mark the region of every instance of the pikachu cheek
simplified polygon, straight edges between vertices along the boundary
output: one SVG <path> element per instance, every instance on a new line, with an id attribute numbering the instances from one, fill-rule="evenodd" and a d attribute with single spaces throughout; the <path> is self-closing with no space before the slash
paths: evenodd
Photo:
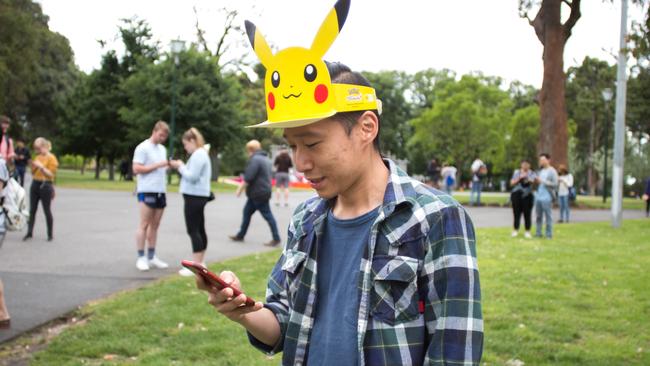
<path id="1" fill-rule="evenodd" d="M 271 110 L 274 110 L 275 106 L 275 98 L 273 93 L 271 92 L 269 92 L 268 95 L 268 105 Z"/>
<path id="2" fill-rule="evenodd" d="M 323 84 L 319 84 L 315 89 L 314 94 L 314 98 L 317 103 L 321 104 L 327 100 L 328 96 L 328 87 Z"/>

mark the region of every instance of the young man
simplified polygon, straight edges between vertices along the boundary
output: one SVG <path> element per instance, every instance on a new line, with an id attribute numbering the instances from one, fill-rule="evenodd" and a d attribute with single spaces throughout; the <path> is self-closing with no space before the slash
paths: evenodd
<path id="1" fill-rule="evenodd" d="M 243 212 L 243 218 L 239 232 L 235 235 L 228 237 L 234 241 L 243 241 L 248 229 L 252 215 L 259 209 L 260 213 L 267 222 L 271 230 L 272 238 L 270 242 L 265 243 L 266 246 L 277 246 L 280 242 L 280 237 L 278 232 L 277 225 L 270 208 L 270 200 L 272 196 L 271 175 L 272 171 L 271 166 L 271 162 L 266 152 L 261 149 L 261 144 L 256 140 L 251 140 L 246 145 L 246 149 L 249 156 L 249 160 L 245 170 L 243 180 L 237 190 L 236 194 L 238 198 L 245 189 L 247 200 Z"/>
<path id="2" fill-rule="evenodd" d="M 556 193 L 555 190 L 558 185 L 558 175 L 556 171 L 550 164 L 550 155 L 546 153 L 542 153 L 539 157 L 539 165 L 541 169 L 537 175 L 536 181 L 538 185 L 537 191 L 535 195 L 536 225 L 536 237 L 542 237 L 542 228 L 543 220 L 547 221 L 545 234 L 548 239 L 552 238 L 552 204 Z"/>
<path id="3" fill-rule="evenodd" d="M 140 211 L 140 219 L 136 235 L 136 243 L 138 255 L 136 263 L 136 268 L 141 271 L 147 271 L 152 267 L 161 269 L 168 268 L 168 264 L 158 258 L 155 253 L 157 238 L 157 233 L 166 203 L 166 173 L 168 166 L 168 160 L 166 154 L 166 149 L 163 145 L 169 135 L 169 127 L 165 121 L 158 121 L 155 125 L 151 136 L 136 147 L 133 159 L 133 171 L 137 177 L 137 195 Z M 147 252 L 145 257 L 145 239 L 147 243 Z"/>
<path id="4" fill-rule="evenodd" d="M 313 99 L 288 97 L 267 105 L 268 121 L 260 125 L 284 128 L 284 135 L 292 148 L 294 164 L 310 181 L 318 196 L 297 206 L 290 225 L 287 244 L 269 279 L 266 302 L 244 307 L 244 296 L 233 297 L 232 289 L 218 291 L 197 278 L 198 287 L 209 291 L 209 301 L 218 311 L 245 328 L 253 345 L 269 353 L 283 351 L 283 365 L 374 365 L 479 364 L 483 338 L 479 280 L 475 254 L 474 228 L 465 210 L 452 198 L 409 177 L 390 160 L 382 158 L 379 149 L 379 103 L 366 79 L 341 64 L 325 64 L 321 62 L 304 66 L 306 79 L 315 71 L 326 79 L 320 84 L 297 84 L 286 69 L 276 78 L 268 69 L 266 83 L 266 95 L 313 95 L 326 111 L 324 118 L 319 106 L 313 105 Z M 339 0 L 328 16 L 311 48 L 324 52 L 340 30 L 350 2 Z M 256 51 L 267 69 L 280 63 L 267 62 L 270 50 L 252 24 L 248 23 L 247 30 Z M 305 49 L 284 49 L 274 57 L 289 56 L 298 64 L 305 60 L 291 52 Z M 233 272 L 222 272 L 221 276 L 238 289 L 242 285 Z M 331 93 L 324 98 L 317 93 L 321 85 Z M 290 81 L 285 89 L 275 81 L 283 77 Z"/>
<path id="5" fill-rule="evenodd" d="M 283 149 L 274 161 L 274 165 L 276 169 L 275 177 L 276 181 L 275 185 L 276 187 L 276 206 L 280 206 L 281 196 L 281 191 L 283 191 L 285 201 L 284 206 L 288 207 L 289 190 L 289 186 L 290 180 L 289 171 L 293 166 L 291 158 L 286 149 Z"/>
<path id="6" fill-rule="evenodd" d="M 25 185 L 24 184 L 24 178 L 27 166 L 30 162 L 31 158 L 31 154 L 29 149 L 25 146 L 23 141 L 19 140 L 16 143 L 15 156 L 14 161 L 16 170 L 15 175 L 17 179 L 21 186 Z"/>

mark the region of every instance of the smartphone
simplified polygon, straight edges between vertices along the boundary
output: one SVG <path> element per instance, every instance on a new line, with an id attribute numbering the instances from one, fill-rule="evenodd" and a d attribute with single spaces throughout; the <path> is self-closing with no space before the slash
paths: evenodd
<path id="1" fill-rule="evenodd" d="M 230 286 L 217 275 L 210 271 L 202 265 L 193 261 L 183 260 L 181 263 L 184 267 L 190 270 L 196 274 L 200 276 L 209 284 L 213 286 L 220 290 L 226 288 L 231 288 L 233 291 L 233 297 L 238 297 L 242 292 Z M 245 302 L 245 306 L 255 306 L 255 301 L 247 296 Z"/>

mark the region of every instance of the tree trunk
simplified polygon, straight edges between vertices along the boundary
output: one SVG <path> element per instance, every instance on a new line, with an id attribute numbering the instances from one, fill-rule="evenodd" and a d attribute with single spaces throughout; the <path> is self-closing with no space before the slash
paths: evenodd
<path id="1" fill-rule="evenodd" d="M 115 179 L 115 168 L 114 170 L 115 164 L 115 157 L 111 155 L 109 158 L 109 179 L 110 181 L 114 181 Z"/>
<path id="2" fill-rule="evenodd" d="M 544 46 L 543 59 L 544 69 L 543 82 L 540 94 L 541 123 L 538 149 L 538 153 L 549 153 L 554 166 L 561 164 L 567 165 L 568 159 L 568 137 L 567 114 L 565 102 L 565 75 L 563 67 L 563 55 L 565 43 L 567 38 L 564 27 L 561 21 L 561 0 L 544 0 L 541 11 L 544 15 Z"/>
<path id="3" fill-rule="evenodd" d="M 99 151 L 97 151 L 95 159 L 95 165 L 96 163 L 95 170 L 95 179 L 99 181 L 101 168 L 100 162 L 101 160 L 101 152 Z"/>
<path id="4" fill-rule="evenodd" d="M 595 147 L 595 140 L 596 118 L 595 111 L 592 111 L 592 116 L 590 126 L 589 151 L 588 149 L 588 170 L 587 168 L 588 185 L 589 195 L 595 195 L 596 189 L 596 185 L 597 181 L 594 172 L 594 159 L 593 159 Z"/>

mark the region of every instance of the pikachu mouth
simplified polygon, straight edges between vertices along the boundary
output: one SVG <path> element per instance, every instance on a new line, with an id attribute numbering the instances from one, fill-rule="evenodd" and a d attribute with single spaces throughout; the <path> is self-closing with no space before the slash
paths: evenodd
<path id="1" fill-rule="evenodd" d="M 284 99 L 288 99 L 293 97 L 294 98 L 299 98 L 302 94 L 302 92 L 298 93 L 300 94 L 291 94 L 284 96 L 286 95 L 282 95 Z"/>

